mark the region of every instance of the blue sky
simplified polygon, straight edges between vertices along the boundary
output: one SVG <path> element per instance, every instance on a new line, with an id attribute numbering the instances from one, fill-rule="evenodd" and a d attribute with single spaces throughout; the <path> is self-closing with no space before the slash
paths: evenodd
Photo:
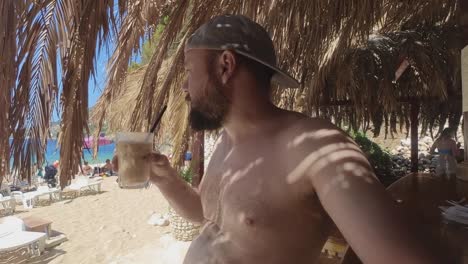
<path id="1" fill-rule="evenodd" d="M 88 107 L 92 107 L 97 101 L 102 93 L 103 89 L 105 88 L 107 72 L 107 64 L 108 60 L 111 55 L 110 53 L 110 49 L 103 48 L 98 54 L 97 63 L 95 67 L 96 71 L 96 79 L 91 77 L 89 83 L 89 100 Z"/>
<path id="2" fill-rule="evenodd" d="M 114 48 L 112 44 L 112 46 L 108 48 L 104 47 L 100 50 L 99 49 L 95 67 L 95 79 L 91 76 L 88 87 L 89 100 L 88 101 L 88 107 L 94 106 L 102 93 L 105 87 L 107 74 L 107 63 L 111 55 Z M 54 108 L 53 115 L 53 121 L 55 122 L 60 120 L 60 113 L 57 113 L 56 108 Z M 62 79 L 60 69 L 58 75 L 59 80 Z"/>

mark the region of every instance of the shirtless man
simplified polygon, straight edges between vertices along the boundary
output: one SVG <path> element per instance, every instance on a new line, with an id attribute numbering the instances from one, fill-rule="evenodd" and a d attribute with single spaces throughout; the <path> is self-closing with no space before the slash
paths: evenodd
<path id="1" fill-rule="evenodd" d="M 93 173 L 93 169 L 86 160 L 84 163 L 84 167 L 83 165 L 82 170 L 83 175 L 91 175 Z"/>
<path id="2" fill-rule="evenodd" d="M 204 224 L 200 234 L 191 244 L 184 263 L 189 264 L 219 263 L 248 264 L 266 263 L 271 264 L 307 264 L 316 263 L 333 221 L 364 263 L 436 263 L 411 234 L 409 228 L 398 218 L 396 208 L 382 186 L 376 179 L 368 162 L 354 142 L 343 132 L 327 121 L 309 118 L 301 114 L 277 108 L 270 101 L 270 81 L 289 87 L 299 85 L 293 78 L 276 68 L 276 57 L 271 39 L 261 26 L 242 16 L 220 16 L 206 23 L 193 34 L 187 42 L 185 50 L 185 65 L 187 79 L 183 87 L 191 104 L 190 123 L 195 130 L 210 130 L 223 128 L 212 157 L 198 191 L 194 190 L 177 175 L 165 156 L 153 153 L 146 158 L 152 165 L 152 179 L 175 210 L 188 220 Z"/>

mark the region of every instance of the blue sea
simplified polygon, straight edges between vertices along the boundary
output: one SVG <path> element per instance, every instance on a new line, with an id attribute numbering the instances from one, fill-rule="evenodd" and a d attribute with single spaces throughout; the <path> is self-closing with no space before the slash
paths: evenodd
<path id="1" fill-rule="evenodd" d="M 92 149 L 88 150 L 84 149 L 84 161 L 88 161 L 90 164 L 101 163 L 105 163 L 105 159 L 112 159 L 114 152 L 115 147 L 115 143 L 100 146 L 96 159 L 93 160 Z M 57 140 L 53 139 L 49 139 L 47 143 L 47 147 L 45 155 L 45 162 L 50 164 L 57 160 L 60 160 L 60 150 L 57 144 Z M 11 145 L 11 138 L 10 143 Z"/>
<path id="2" fill-rule="evenodd" d="M 92 154 L 93 150 L 91 149 L 88 150 L 84 149 L 84 161 L 88 161 L 90 164 L 97 163 L 105 163 L 105 160 L 108 159 L 112 160 L 113 154 L 114 156 L 115 143 L 100 146 L 96 159 L 93 159 Z M 51 140 L 53 139 L 47 141 L 47 148 L 45 157 L 47 162 L 52 163 L 56 160 L 60 160 L 60 150 L 57 145 L 57 140 Z"/>

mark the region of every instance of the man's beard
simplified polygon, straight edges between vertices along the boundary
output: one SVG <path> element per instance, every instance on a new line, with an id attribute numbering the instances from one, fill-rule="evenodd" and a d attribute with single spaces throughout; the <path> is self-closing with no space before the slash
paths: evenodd
<path id="1" fill-rule="evenodd" d="M 189 116 L 190 127 L 196 131 L 209 130 L 215 130 L 221 128 L 226 117 L 229 109 L 230 103 L 224 94 L 222 94 L 221 89 L 223 88 L 223 84 L 215 78 L 210 81 L 210 87 L 206 87 L 207 91 L 201 100 L 195 104 L 192 103 Z"/>

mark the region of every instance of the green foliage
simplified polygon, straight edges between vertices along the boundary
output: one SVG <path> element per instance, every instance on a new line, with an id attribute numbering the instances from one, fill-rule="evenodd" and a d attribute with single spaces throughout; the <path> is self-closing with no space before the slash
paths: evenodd
<path id="1" fill-rule="evenodd" d="M 155 52 L 161 38 L 162 33 L 164 30 L 168 20 L 168 16 L 164 17 L 161 23 L 157 25 L 157 26 L 151 38 L 151 39 L 145 41 L 142 46 L 141 49 L 141 61 L 142 62 L 138 63 L 134 61 L 130 63 L 129 68 L 129 72 L 133 71 L 144 65 L 148 64 L 152 56 Z"/>
<path id="2" fill-rule="evenodd" d="M 392 183 L 396 178 L 393 168 L 393 163 L 391 154 L 384 150 L 377 144 L 372 141 L 364 134 L 360 132 L 355 132 L 352 136 L 355 141 L 367 157 L 371 165 L 374 169 L 375 174 L 384 185 L 388 185 Z"/>
<path id="3" fill-rule="evenodd" d="M 140 64 L 136 62 L 131 62 L 128 68 L 129 73 L 130 72 L 134 71 L 142 66 L 140 65 L 142 64 Z"/>
<path id="4" fill-rule="evenodd" d="M 141 64 L 143 65 L 148 64 L 157 47 L 163 31 L 164 31 L 167 21 L 167 17 L 165 17 L 161 23 L 157 26 L 150 40 L 148 40 L 143 44 L 142 49 L 142 55 Z"/>
<path id="5" fill-rule="evenodd" d="M 180 173 L 181 176 L 184 180 L 185 181 L 190 184 L 192 183 L 193 175 L 193 171 L 191 167 L 186 167 L 188 168 L 183 168 Z"/>

